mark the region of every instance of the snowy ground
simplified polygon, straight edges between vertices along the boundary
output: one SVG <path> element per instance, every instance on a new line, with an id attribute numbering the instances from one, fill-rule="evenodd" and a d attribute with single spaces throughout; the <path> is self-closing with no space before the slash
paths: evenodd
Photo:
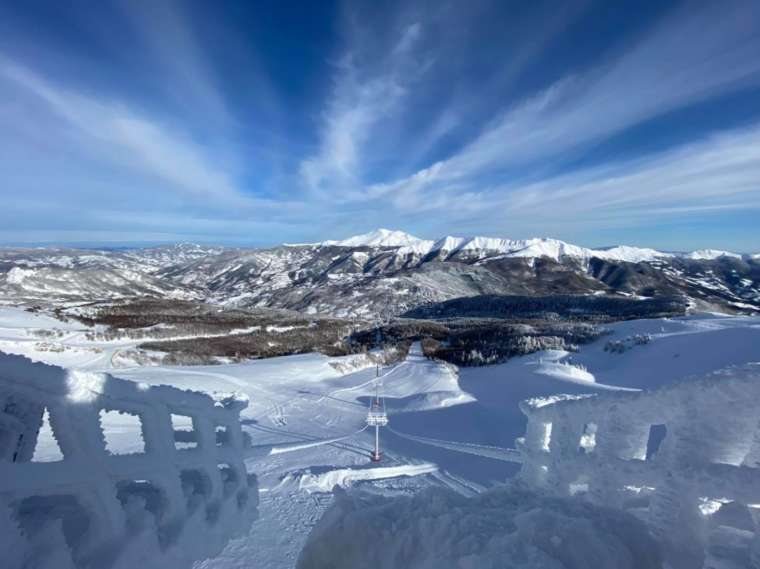
<path id="1" fill-rule="evenodd" d="M 129 362 L 118 358 L 119 351 L 132 349 L 137 342 L 89 342 L 82 326 L 3 307 L 0 311 L 0 350 L 67 367 L 109 371 L 124 379 L 208 391 L 239 391 L 247 394 L 251 402 L 242 419 L 255 447 L 246 464 L 259 475 L 261 490 L 260 519 L 254 524 L 248 536 L 231 542 L 221 556 L 198 564 L 206 569 L 247 567 L 292 568 L 308 533 L 332 500 L 330 490 L 335 484 L 359 486 L 381 494 L 412 494 L 428 486 L 445 486 L 469 495 L 513 475 L 519 467 L 508 450 L 524 432 L 525 421 L 516 404 L 523 399 L 560 393 L 579 393 L 615 389 L 646 389 L 730 365 L 760 360 L 760 317 L 695 316 L 683 319 L 631 321 L 610 326 L 612 334 L 582 348 L 579 353 L 542 352 L 494 366 L 462 369 L 424 359 L 416 348 L 404 363 L 381 370 L 392 428 L 383 433 L 384 461 L 378 465 L 368 460 L 372 437 L 364 428 L 367 398 L 373 394 L 375 370 L 362 357 L 334 358 L 313 354 L 214 366 L 182 367 L 119 367 Z M 651 342 L 641 345 L 627 341 L 628 350 L 618 354 L 603 350 L 609 340 L 624 340 L 638 334 L 651 334 Z M 140 435 L 119 422 L 107 427 L 118 431 L 126 449 Z M 39 329 L 57 330 L 55 337 L 39 338 Z M 40 446 L 41 453 L 54 452 L 54 446 Z"/>

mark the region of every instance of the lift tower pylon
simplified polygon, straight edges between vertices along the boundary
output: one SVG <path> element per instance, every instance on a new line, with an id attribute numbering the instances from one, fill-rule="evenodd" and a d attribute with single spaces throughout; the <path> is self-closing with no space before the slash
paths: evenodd
<path id="1" fill-rule="evenodd" d="M 371 399 L 367 417 L 367 425 L 375 428 L 375 444 L 374 449 L 370 457 L 373 462 L 379 462 L 382 457 L 379 444 L 379 427 L 388 425 L 388 419 L 385 407 L 384 400 L 380 395 L 381 381 L 378 376 L 375 382 L 376 392 L 374 398 Z M 379 374 L 379 367 L 377 373 Z"/>

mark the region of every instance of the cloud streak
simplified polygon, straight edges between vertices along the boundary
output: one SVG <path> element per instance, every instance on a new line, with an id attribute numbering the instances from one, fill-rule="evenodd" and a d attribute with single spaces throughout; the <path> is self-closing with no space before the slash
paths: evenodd
<path id="1" fill-rule="evenodd" d="M 303 182 L 312 193 L 323 196 L 333 193 L 350 197 L 361 183 L 362 165 L 362 150 L 378 123 L 396 111 L 402 103 L 407 91 L 411 73 L 420 73 L 420 67 L 414 63 L 411 57 L 414 46 L 420 38 L 422 27 L 420 23 L 411 23 L 404 28 L 386 60 L 381 63 L 379 70 L 368 70 L 360 68 L 355 61 L 362 56 L 349 50 L 335 66 L 337 74 L 332 92 L 323 116 L 320 147 L 317 153 L 301 161 L 300 170 Z"/>
<path id="2" fill-rule="evenodd" d="M 197 200 L 204 200 L 210 207 L 251 205 L 255 201 L 242 192 L 227 171 L 215 165 L 215 159 L 207 153 L 206 149 L 182 134 L 122 104 L 93 99 L 50 84 L 27 69 L 4 58 L 0 60 L 0 76 L 13 89 L 38 100 L 48 112 L 50 119 L 63 121 L 82 151 L 99 161 L 109 161 L 154 181 L 155 187 Z M 40 127 L 40 115 L 26 115 L 18 120 L 33 120 Z"/>
<path id="3" fill-rule="evenodd" d="M 507 188 L 508 198 L 500 200 L 505 215 L 517 217 L 526 216 L 538 220 L 569 218 L 586 223 L 604 224 L 648 220 L 653 216 L 677 213 L 720 211 L 730 209 L 760 208 L 760 123 L 748 128 L 712 136 L 705 140 L 649 157 L 580 171 L 520 187 Z M 486 192 L 492 195 L 501 193 L 500 188 Z"/>
<path id="4" fill-rule="evenodd" d="M 570 153 L 619 133 L 625 129 L 669 112 L 744 86 L 760 85 L 760 35 L 742 12 L 723 13 L 724 6 L 710 5 L 709 9 L 693 12 L 678 12 L 641 40 L 617 60 L 582 76 L 571 76 L 557 82 L 549 88 L 505 112 L 458 152 L 404 179 L 370 187 L 369 194 L 407 194 L 406 199 L 393 199 L 396 204 L 410 203 L 414 207 L 420 200 L 407 195 L 420 192 L 460 191 L 463 184 L 473 186 L 488 182 L 487 175 L 524 176 L 526 169 L 540 167 L 542 162 L 561 159 Z"/>

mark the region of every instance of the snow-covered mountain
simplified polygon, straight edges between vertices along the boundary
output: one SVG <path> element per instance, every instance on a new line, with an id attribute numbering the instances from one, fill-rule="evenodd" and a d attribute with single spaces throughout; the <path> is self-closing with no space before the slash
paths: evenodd
<path id="1" fill-rule="evenodd" d="M 321 245 L 331 245 L 347 247 L 359 247 L 363 246 L 376 247 L 395 247 L 412 246 L 422 241 L 422 240 L 402 231 L 385 229 L 381 228 L 365 234 L 355 236 L 339 241 L 330 240 L 322 242 Z"/>
<path id="2" fill-rule="evenodd" d="M 685 256 L 690 259 L 694 259 L 711 260 L 723 257 L 742 258 L 742 255 L 722 250 L 708 249 L 701 250 L 697 250 L 689 253 Z"/>
<path id="3" fill-rule="evenodd" d="M 760 309 L 760 258 L 719 251 L 700 251 L 678 254 L 624 245 L 602 249 L 592 249 L 549 238 L 517 240 L 497 238 L 448 236 L 426 241 L 400 231 L 382 229 L 350 238 L 314 244 L 281 246 L 268 249 L 246 249 L 182 244 L 173 246 L 130 250 L 0 249 L 0 302 L 57 305 L 142 296 L 193 299 L 229 306 L 286 308 L 309 313 L 323 313 L 335 316 L 373 318 L 379 315 L 401 314 L 422 305 L 463 297 L 487 295 L 608 294 L 645 297 L 663 294 L 684 296 L 697 308 L 728 311 L 752 311 Z"/>
<path id="4" fill-rule="evenodd" d="M 546 238 L 538 238 L 523 240 L 514 240 L 484 237 L 477 237 L 465 238 L 448 236 L 434 242 L 429 251 L 445 256 L 457 253 L 461 253 L 480 256 L 484 253 L 496 253 L 509 257 L 536 258 L 548 258 L 559 262 L 563 259 L 570 258 L 586 261 L 594 257 L 630 262 L 648 261 L 673 256 L 671 254 L 643 248 L 624 246 L 596 250 L 582 247 L 554 239 Z"/>
<path id="5" fill-rule="evenodd" d="M 348 238 L 340 241 L 330 240 L 318 244 L 324 246 L 359 247 L 396 247 L 398 255 L 434 255 L 439 259 L 446 259 L 456 254 L 480 257 L 487 255 L 499 254 L 508 256 L 533 258 L 544 257 L 558 261 L 565 258 L 589 259 L 593 257 L 612 259 L 631 262 L 638 262 L 673 256 L 673 254 L 661 252 L 651 249 L 623 246 L 596 250 L 573 245 L 556 239 L 540 238 L 517 240 L 479 236 L 475 237 L 465 237 L 447 236 L 434 240 L 424 240 L 404 232 L 380 229 L 369 233 Z"/>

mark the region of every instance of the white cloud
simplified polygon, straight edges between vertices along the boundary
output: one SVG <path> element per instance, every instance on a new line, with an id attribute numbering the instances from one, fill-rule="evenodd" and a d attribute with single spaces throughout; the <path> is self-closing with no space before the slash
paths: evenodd
<path id="1" fill-rule="evenodd" d="M 21 92 L 42 102 L 53 117 L 64 122 L 83 153 L 91 155 L 99 162 L 107 161 L 157 181 L 156 186 L 198 200 L 206 200 L 211 208 L 249 206 L 255 203 L 240 190 L 231 175 L 220 166 L 226 163 L 222 156 L 214 156 L 208 149 L 175 130 L 121 104 L 85 96 L 51 84 L 24 67 L 2 58 L 0 62 L 0 76 Z M 23 116 L 13 120 L 34 122 L 38 128 L 45 126 L 38 116 Z"/>
<path id="2" fill-rule="evenodd" d="M 484 203 L 496 208 L 501 219 L 519 222 L 523 220 L 536 224 L 565 220 L 577 224 L 614 227 L 620 224 L 634 224 L 651 221 L 656 217 L 695 213 L 711 213 L 732 210 L 760 208 L 760 123 L 749 128 L 724 133 L 646 158 L 587 169 L 524 186 L 500 186 L 479 193 Z"/>
<path id="3" fill-rule="evenodd" d="M 407 90 L 406 83 L 408 75 L 402 72 L 410 63 L 410 53 L 421 34 L 421 24 L 413 23 L 406 27 L 392 49 L 389 60 L 377 63 L 377 69 L 364 69 L 356 64 L 356 53 L 350 52 L 344 56 L 336 67 L 337 74 L 330 99 L 323 117 L 320 148 L 316 154 L 303 160 L 300 166 L 301 176 L 308 189 L 317 195 L 331 195 L 335 197 L 348 197 L 361 183 L 362 151 L 364 143 L 371 139 L 375 127 L 399 108 Z"/>
<path id="4" fill-rule="evenodd" d="M 627 128 L 674 110 L 747 85 L 760 85 L 760 37 L 745 10 L 732 10 L 725 5 L 709 4 L 696 9 L 691 5 L 673 15 L 621 55 L 616 61 L 581 76 L 568 77 L 540 93 L 506 111 L 483 130 L 481 134 L 447 159 L 406 178 L 380 186 L 389 191 L 408 194 L 427 191 L 438 195 L 443 187 L 457 183 L 457 189 L 463 185 L 480 186 L 496 177 L 504 178 L 553 160 L 611 136 Z M 417 203 L 408 196 L 396 203 Z M 379 190 L 377 185 L 369 189 L 370 194 Z M 760 14 L 760 9 L 748 6 L 751 10 Z"/>

